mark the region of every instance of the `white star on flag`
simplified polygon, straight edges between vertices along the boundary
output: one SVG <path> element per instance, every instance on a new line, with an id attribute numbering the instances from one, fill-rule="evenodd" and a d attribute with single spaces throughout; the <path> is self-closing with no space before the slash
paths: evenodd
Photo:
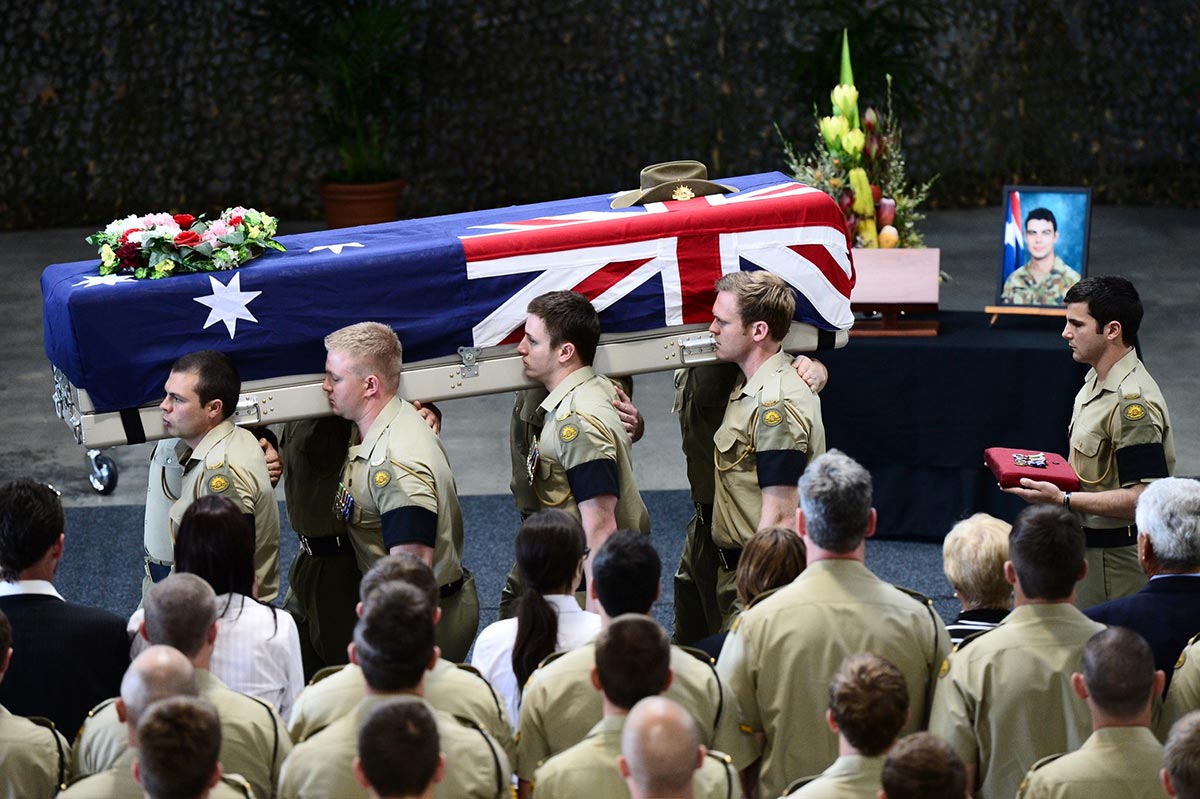
<path id="1" fill-rule="evenodd" d="M 230 338 L 234 338 L 236 330 L 236 320 L 240 319 L 258 323 L 256 319 L 246 306 L 261 294 L 261 291 L 243 292 L 240 288 L 240 273 L 235 273 L 227 285 L 221 284 L 213 275 L 209 276 L 213 295 L 193 298 L 197 302 L 207 306 L 211 309 L 203 328 L 205 329 L 219 322 L 223 322 L 228 330 Z"/>
<path id="2" fill-rule="evenodd" d="M 329 250 L 334 254 L 339 256 L 342 252 L 343 248 L 349 247 L 360 248 L 366 246 L 357 242 L 350 242 L 328 245 L 322 245 L 311 248 L 308 253 L 315 253 L 321 250 Z"/>
<path id="3" fill-rule="evenodd" d="M 112 286 L 119 283 L 130 282 L 134 282 L 134 277 L 127 275 L 109 275 L 105 276 L 91 275 L 83 276 L 83 280 L 71 286 L 76 287 Z"/>

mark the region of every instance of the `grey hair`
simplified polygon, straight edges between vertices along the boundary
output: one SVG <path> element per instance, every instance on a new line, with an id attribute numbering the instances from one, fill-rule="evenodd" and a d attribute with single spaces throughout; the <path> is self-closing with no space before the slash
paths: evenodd
<path id="1" fill-rule="evenodd" d="M 1168 569 L 1200 570 L 1200 480 L 1170 477 L 1154 481 L 1139 496 L 1136 507 L 1136 520 L 1139 531 L 1147 534 L 1159 564 Z"/>
<path id="2" fill-rule="evenodd" d="M 853 551 L 864 539 L 872 505 L 872 481 L 869 472 L 857 462 L 838 449 L 832 449 L 809 463 L 799 482 L 799 502 L 805 518 L 805 530 L 809 538 L 819 547 L 832 552 L 843 553 Z"/>

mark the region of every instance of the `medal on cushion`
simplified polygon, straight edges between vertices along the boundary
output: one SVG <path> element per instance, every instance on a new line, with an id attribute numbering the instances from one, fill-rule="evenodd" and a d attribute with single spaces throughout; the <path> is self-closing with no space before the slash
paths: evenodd
<path id="1" fill-rule="evenodd" d="M 533 485 L 536 472 L 540 456 L 539 441 L 535 438 L 526 459 L 526 467 L 530 486 Z"/>
<path id="2" fill-rule="evenodd" d="M 349 521 L 351 517 L 355 502 L 353 494 L 348 489 L 343 482 L 339 482 L 338 489 L 333 507 L 334 516 L 344 521 Z"/>

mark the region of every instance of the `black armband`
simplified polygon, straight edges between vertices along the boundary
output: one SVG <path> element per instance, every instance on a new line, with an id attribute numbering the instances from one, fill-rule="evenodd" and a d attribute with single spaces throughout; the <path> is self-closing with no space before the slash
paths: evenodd
<path id="1" fill-rule="evenodd" d="M 601 495 L 619 495 L 620 485 L 616 460 L 598 459 L 580 464 L 566 471 L 573 498 L 577 504 Z"/>
<path id="2" fill-rule="evenodd" d="M 389 550 L 396 545 L 416 543 L 433 548 L 436 544 L 438 516 L 435 512 L 415 505 L 409 505 L 383 513 L 381 519 L 382 534 L 384 547 Z"/>
<path id="3" fill-rule="evenodd" d="M 1115 454 L 1120 482 L 1123 487 L 1150 478 L 1170 477 L 1162 441 L 1128 446 L 1117 450 Z"/>
<path id="4" fill-rule="evenodd" d="M 796 486 L 801 475 L 806 467 L 808 460 L 808 456 L 806 452 L 795 450 L 769 450 L 757 453 L 757 477 L 760 488 L 785 485 Z"/>
<path id="5" fill-rule="evenodd" d="M 251 533 L 252 550 L 256 549 L 256 532 L 255 515 L 252 513 L 244 513 L 243 515 L 247 522 Z"/>

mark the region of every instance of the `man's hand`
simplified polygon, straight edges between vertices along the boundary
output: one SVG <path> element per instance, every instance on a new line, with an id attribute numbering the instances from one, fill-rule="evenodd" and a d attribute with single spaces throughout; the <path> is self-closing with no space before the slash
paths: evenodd
<path id="1" fill-rule="evenodd" d="M 819 394 L 828 381 L 828 371 L 822 362 L 802 354 L 793 359 L 792 366 L 810 388 L 814 394 Z"/>
<path id="2" fill-rule="evenodd" d="M 619 385 L 615 385 L 618 398 L 613 401 L 613 405 L 625 430 L 629 435 L 632 442 L 636 442 L 643 436 L 645 427 L 644 419 L 629 397 Z"/>
<path id="3" fill-rule="evenodd" d="M 258 439 L 266 460 L 267 469 L 272 488 L 277 486 L 283 471 L 283 466 L 281 458 L 278 452 L 268 439 L 264 438 Z"/>
<path id="4" fill-rule="evenodd" d="M 436 435 L 440 435 L 442 423 L 442 413 L 434 403 L 423 404 L 419 401 L 413 401 L 412 404 L 414 408 L 433 431 Z"/>
<path id="5" fill-rule="evenodd" d="M 1020 497 L 1031 504 L 1046 504 L 1062 506 L 1063 502 L 1064 492 L 1051 482 L 1039 481 L 1028 478 L 1022 478 L 1019 486 L 1001 489 L 1006 493 Z"/>

